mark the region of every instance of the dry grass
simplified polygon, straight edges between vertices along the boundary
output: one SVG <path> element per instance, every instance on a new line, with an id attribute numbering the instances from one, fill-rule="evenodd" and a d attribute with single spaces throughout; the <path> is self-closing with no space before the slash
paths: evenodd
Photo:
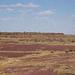
<path id="1" fill-rule="evenodd" d="M 50 63 L 50 61 L 47 61 L 47 62 L 40 62 L 40 63 L 36 61 L 33 62 L 33 61 L 32 62 L 26 62 L 26 63 L 25 62 L 22 62 L 20 61 L 22 59 L 30 58 L 30 57 L 39 57 L 40 58 L 41 56 L 45 56 L 53 53 L 50 53 L 50 51 L 42 51 L 42 50 L 39 51 L 40 52 L 40 54 L 31 54 L 31 55 L 27 55 L 28 56 L 18 57 L 18 58 L 6 58 L 5 60 L 2 60 L 0 61 L 0 69 L 7 68 L 7 67 L 12 67 L 17 65 L 17 66 L 20 65 L 20 66 L 33 66 L 33 67 L 44 67 L 44 66 L 48 66 L 54 64 L 55 62 L 54 63 Z M 18 62 L 20 62 L 18 63 Z M 10 52 L 11 52 L 11 51 Z M 19 64 L 20 63 L 20 64 Z"/>
<path id="2" fill-rule="evenodd" d="M 0 68 L 1 70 L 5 68 L 18 67 L 16 68 L 21 67 L 26 67 L 23 69 L 27 69 L 28 67 L 32 67 L 37 68 L 35 67 L 39 68 L 43 68 L 39 70 L 42 71 L 44 71 L 48 69 L 53 67 L 53 66 L 57 64 L 62 60 L 55 59 L 61 56 L 57 55 L 61 53 L 62 53 L 62 54 L 66 52 L 64 51 L 57 51 L 53 53 L 49 52 L 51 51 L 38 50 L 37 52 L 41 53 L 39 54 L 33 54 L 21 57 L 15 58 L 7 58 L 4 60 L 0 61 Z M 60 73 L 64 73 L 65 74 L 66 73 L 75 74 L 75 71 L 74 73 L 75 68 L 72 66 L 61 66 L 61 67 L 54 70 L 54 72 Z M 51 58 L 54 60 L 41 61 L 41 62 L 34 60 L 33 62 L 33 60 L 29 62 L 30 61 L 26 62 L 21 61 L 24 60 L 27 58 L 37 57 L 38 58 L 45 56 L 47 56 L 47 55 L 51 55 L 50 59 Z M 15 72 L 15 74 L 11 69 L 11 73 L 9 74 L 13 75 L 14 74 L 14 75 L 19 74 L 21 73 Z M 74 63 L 75 60 L 73 59 L 74 60 L 70 59 L 66 61 L 71 61 L 69 62 L 73 61 Z M 5 73 L 5 71 L 1 71 L 1 74 L 4 75 Z M 28 74 L 29 73 L 33 71 L 28 71 L 30 72 L 24 72 Z M 17 71 L 19 71 L 18 68 Z M 7 75 L 9 75 L 8 73 Z M 11 51 L 10 50 L 10 52 L 11 52 Z M 48 57 L 48 58 L 49 58 L 50 57 Z M 65 65 L 65 64 L 64 63 L 64 65 Z M 71 71 L 72 71 L 72 72 L 71 73 Z"/>
<path id="3" fill-rule="evenodd" d="M 0 52 L 9 53 L 37 53 L 37 51 L 4 51 L 0 50 Z"/>
<path id="4" fill-rule="evenodd" d="M 75 67 L 71 66 L 61 66 L 61 67 L 54 70 L 54 72 L 58 73 L 58 74 L 62 73 L 65 74 L 75 74 Z"/>
<path id="5" fill-rule="evenodd" d="M 30 73 L 34 70 L 30 70 L 28 69 L 31 67 L 37 68 L 41 68 L 41 67 L 43 68 L 39 70 L 41 71 L 44 71 L 48 69 L 49 68 L 51 68 L 55 65 L 66 65 L 64 64 L 59 64 L 61 62 L 61 60 L 56 58 L 61 58 L 59 54 L 63 54 L 66 52 L 64 51 L 53 51 L 51 54 L 51 51 L 47 50 L 46 51 L 42 49 L 44 49 L 44 47 L 41 47 L 41 49 L 34 51 L 2 51 L 1 49 L 4 47 L 0 47 L 0 51 L 0 52 L 11 53 L 34 53 L 34 54 L 32 54 L 20 57 L 12 58 L 5 58 L 4 56 L 4 59 L 5 60 L 0 60 L 0 70 L 7 68 L 5 69 L 9 68 L 8 69 L 12 67 L 16 67 L 18 68 L 14 70 L 20 71 L 19 70 L 18 67 L 21 67 L 23 69 L 27 69 L 29 70 L 28 72 L 24 72 L 26 74 Z M 12 35 L 10 35 L 6 38 L 7 37 L 0 37 L 0 42 L 1 40 L 0 44 L 4 44 L 8 45 L 6 44 L 22 45 L 37 44 L 52 45 L 64 45 L 75 46 L 75 43 L 71 41 L 75 39 L 74 38 L 70 36 L 70 39 L 69 36 L 64 37 L 64 35 L 62 36 L 58 36 L 58 35 L 55 37 L 51 35 L 49 36 L 43 35 L 45 36 L 41 35 L 42 36 L 34 35 L 29 35 L 22 37 L 23 36 L 16 37 L 12 37 Z M 57 68 L 53 71 L 59 74 L 62 73 L 67 74 L 65 73 L 71 74 L 75 74 L 75 70 L 74 66 L 62 66 L 59 68 Z M 50 60 L 44 61 L 40 61 L 32 60 L 29 62 L 30 61 L 24 62 L 21 60 L 25 60 L 29 58 L 35 57 L 40 58 L 44 56 L 48 56 L 48 55 L 52 56 L 47 58 L 46 59 L 50 58 L 53 60 L 48 59 Z M 21 75 L 22 73 L 21 71 L 21 73 L 19 72 L 13 72 L 11 69 L 11 73 L 8 74 L 7 72 L 7 75 Z M 75 62 L 75 59 L 71 59 L 71 58 L 67 60 L 63 60 L 63 62 Z M 0 75 L 6 75 L 5 71 L 0 71 Z M 61 43 L 60 38 L 63 38 L 64 42 L 62 41 Z M 75 57 L 74 55 L 70 55 L 72 56 L 66 56 L 69 57 Z M 11 43 L 11 41 L 14 42 L 18 42 L 16 43 Z M 36 51 L 36 53 L 40 53 L 39 54 L 35 54 Z M 37 42 L 34 40 L 37 39 Z M 53 41 L 48 41 L 48 40 L 52 40 Z M 55 40 L 59 40 L 60 41 L 55 41 Z M 5 42 L 9 42 L 10 43 L 5 43 Z M 15 46 L 11 46 L 12 48 Z M 45 60 L 45 59 L 44 57 L 43 60 Z M 67 57 L 65 56 L 64 56 L 65 58 Z M 0 57 L 1 58 L 3 58 L 3 57 Z M 74 51 L 73 53 L 75 53 Z M 11 37 L 13 38 L 10 38 Z M 41 41 L 38 41 L 39 40 Z"/>
<path id="6" fill-rule="evenodd" d="M 65 60 L 68 62 L 75 62 L 75 59 L 67 59 L 69 60 Z"/>

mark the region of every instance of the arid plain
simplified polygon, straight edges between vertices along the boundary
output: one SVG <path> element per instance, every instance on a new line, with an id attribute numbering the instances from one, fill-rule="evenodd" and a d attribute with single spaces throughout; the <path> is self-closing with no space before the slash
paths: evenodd
<path id="1" fill-rule="evenodd" d="M 0 32 L 0 75 L 75 75 L 75 35 L 66 35 L 62 33 L 41 33 L 29 32 L 31 33 L 27 32 L 21 33 L 20 32 L 10 33 L 4 32 Z"/>

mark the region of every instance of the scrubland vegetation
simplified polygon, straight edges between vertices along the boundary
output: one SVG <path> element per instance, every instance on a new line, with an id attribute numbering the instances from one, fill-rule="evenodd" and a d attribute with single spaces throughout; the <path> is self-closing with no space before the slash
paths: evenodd
<path id="1" fill-rule="evenodd" d="M 12 33 L 4 32 L 0 32 L 0 75 L 74 75 L 75 73 L 75 67 L 74 69 L 75 65 L 75 35 L 66 35 L 62 33 L 40 33 L 30 32 L 32 33 L 26 32 L 22 33 L 18 32 Z"/>

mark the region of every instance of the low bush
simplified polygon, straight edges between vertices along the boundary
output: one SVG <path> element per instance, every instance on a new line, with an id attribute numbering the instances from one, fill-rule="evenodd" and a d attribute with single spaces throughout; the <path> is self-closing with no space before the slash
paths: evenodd
<path id="1" fill-rule="evenodd" d="M 61 67 L 54 70 L 54 72 L 58 73 L 58 74 L 62 73 L 60 74 L 71 74 L 75 75 L 75 68 L 72 66 L 61 66 Z"/>
<path id="2" fill-rule="evenodd" d="M 69 50 L 64 51 L 67 53 L 69 53 Z"/>
<path id="3" fill-rule="evenodd" d="M 70 48 L 69 52 L 73 52 L 72 48 L 71 50 Z"/>
<path id="4" fill-rule="evenodd" d="M 75 49 L 68 49 L 64 52 L 68 53 L 71 52 L 75 52 Z"/>
<path id="5" fill-rule="evenodd" d="M 75 42 L 73 39 L 71 42 Z"/>
<path id="6" fill-rule="evenodd" d="M 35 39 L 35 42 L 38 42 L 38 39 Z"/>
<path id="7" fill-rule="evenodd" d="M 74 51 L 75 53 L 75 48 Z"/>
<path id="8" fill-rule="evenodd" d="M 52 53 L 54 53 L 53 49 L 51 52 Z"/>

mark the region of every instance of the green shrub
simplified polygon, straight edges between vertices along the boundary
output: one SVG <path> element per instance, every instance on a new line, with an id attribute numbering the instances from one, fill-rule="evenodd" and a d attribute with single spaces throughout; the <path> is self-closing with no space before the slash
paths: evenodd
<path id="1" fill-rule="evenodd" d="M 54 53 L 53 49 L 51 52 L 52 53 Z"/>
<path id="2" fill-rule="evenodd" d="M 69 50 L 64 51 L 67 53 L 69 53 Z"/>
<path id="3" fill-rule="evenodd" d="M 70 48 L 69 52 L 73 52 L 72 48 L 71 50 Z"/>
<path id="4" fill-rule="evenodd" d="M 71 42 L 75 42 L 73 39 Z"/>
<path id="5" fill-rule="evenodd" d="M 74 51 L 75 53 L 75 48 Z"/>
<path id="6" fill-rule="evenodd" d="M 64 42 L 65 41 L 61 38 L 60 37 L 60 42 Z"/>
<path id="7" fill-rule="evenodd" d="M 35 42 L 38 42 L 38 39 L 35 39 Z"/>

